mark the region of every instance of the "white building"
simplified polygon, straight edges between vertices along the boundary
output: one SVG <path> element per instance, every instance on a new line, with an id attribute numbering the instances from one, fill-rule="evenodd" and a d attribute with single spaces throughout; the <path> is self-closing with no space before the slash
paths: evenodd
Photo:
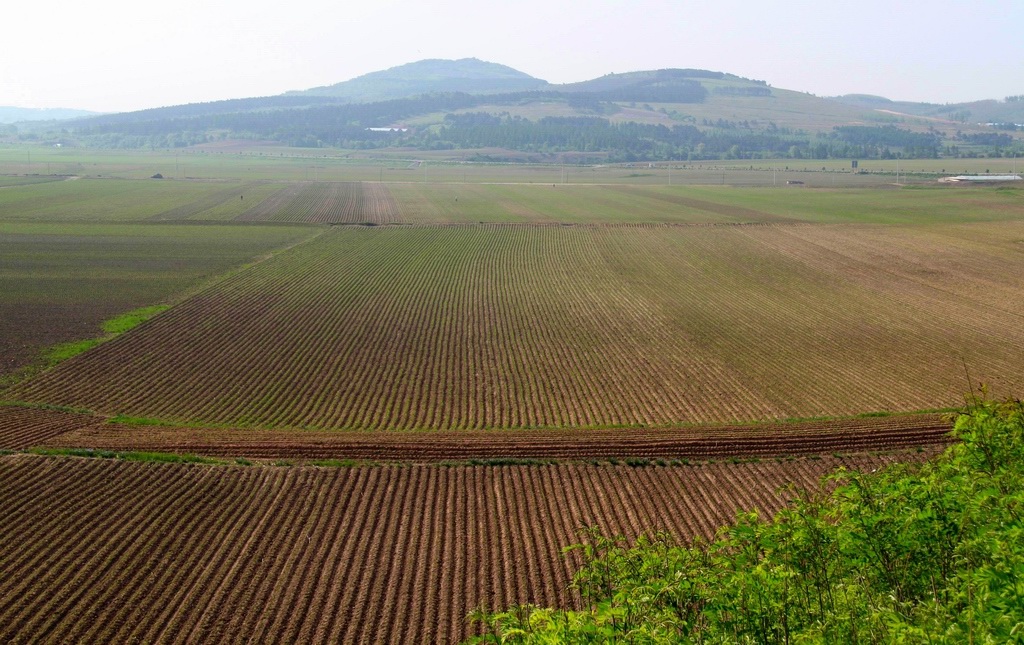
<path id="1" fill-rule="evenodd" d="M 1021 181 L 1022 177 L 1018 175 L 960 175 L 939 179 L 940 182 L 949 183 L 989 183 L 1000 182 Z"/>

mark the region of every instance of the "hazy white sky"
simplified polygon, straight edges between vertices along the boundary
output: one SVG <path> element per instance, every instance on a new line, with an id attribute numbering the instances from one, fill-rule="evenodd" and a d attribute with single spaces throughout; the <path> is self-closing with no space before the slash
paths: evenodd
<path id="1" fill-rule="evenodd" d="M 654 0 L 562 2 L 555 0 L 519 0 L 515 2 L 380 0 L 355 4 L 345 0 L 50 0 L 9 0 L 0 15 L 0 105 L 122 111 L 192 102 L 267 95 L 334 83 L 370 72 L 426 58 L 478 58 L 507 65 L 554 83 L 587 80 L 607 73 L 671 67 L 705 68 L 768 81 L 773 86 L 818 94 L 871 93 L 899 100 L 955 102 L 1024 94 L 1024 0 L 927 1 L 883 0 L 812 1 Z"/>

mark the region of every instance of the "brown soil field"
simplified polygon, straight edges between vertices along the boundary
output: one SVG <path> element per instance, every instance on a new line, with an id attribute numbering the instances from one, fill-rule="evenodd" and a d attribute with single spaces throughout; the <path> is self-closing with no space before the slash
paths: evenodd
<path id="1" fill-rule="evenodd" d="M 50 303 L 0 302 L 0 376 L 13 373 L 37 359 L 42 348 L 79 338 L 95 337 L 101 321 L 122 312 L 123 306 L 113 307 L 103 303 L 74 303 L 54 302 Z"/>
<path id="2" fill-rule="evenodd" d="M 96 425 L 97 419 L 93 416 L 56 411 L 9 406 L 0 406 L 0 450 L 18 450 L 40 445 L 50 438 L 75 430 Z"/>
<path id="3" fill-rule="evenodd" d="M 484 430 L 494 428 L 632 427 L 856 415 L 866 412 L 941 409 L 960 405 L 973 380 L 990 384 L 997 396 L 1024 391 L 1024 305 L 1020 305 L 1024 267 L 1016 221 L 963 226 L 785 225 L 731 226 L 469 226 L 339 227 L 222 282 L 138 328 L 5 393 L 8 398 L 202 426 L 374 430 Z"/>
<path id="4" fill-rule="evenodd" d="M 943 415 L 931 414 L 797 422 L 667 428 L 460 431 L 391 433 L 141 426 L 109 423 L 91 416 L 45 412 L 35 419 L 22 408 L 15 419 L 4 419 L 4 409 L 0 407 L 0 429 L 28 420 L 32 429 L 20 432 L 21 444 L 8 447 L 35 445 L 56 448 L 82 448 L 102 450 L 183 453 L 222 457 L 313 460 L 332 459 L 420 463 L 475 460 L 520 459 L 571 461 L 626 459 L 701 460 L 728 458 L 762 458 L 934 447 L 948 443 L 951 424 Z M 55 429 L 45 426 L 50 419 Z"/>
<path id="5" fill-rule="evenodd" d="M 770 512 L 784 503 L 783 485 L 814 486 L 820 476 L 838 466 L 873 469 L 898 457 L 873 456 L 670 467 L 552 465 L 540 466 L 396 466 L 341 468 L 211 466 L 14 455 L 0 457 L 0 640 L 6 643 L 111 642 L 453 642 L 469 635 L 465 614 L 481 604 L 494 608 L 524 602 L 573 607 L 579 601 L 566 590 L 575 564 L 562 555 L 561 548 L 578 540 L 574 531 L 587 525 L 634 538 L 640 531 L 669 530 L 681 537 L 709 536 L 742 508 Z M 925 452 L 899 458 L 919 459 Z"/>

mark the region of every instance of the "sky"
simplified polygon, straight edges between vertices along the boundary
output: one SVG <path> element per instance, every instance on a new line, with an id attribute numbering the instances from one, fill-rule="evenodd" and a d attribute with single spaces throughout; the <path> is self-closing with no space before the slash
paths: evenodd
<path id="1" fill-rule="evenodd" d="M 349 0 L 173 0 L 165 2 L 110 0 L 9 0 L 0 16 L 0 105 L 43 108 L 71 108 L 113 112 L 215 100 L 270 95 L 340 82 L 363 74 L 427 58 L 476 58 L 509 66 L 552 83 L 583 81 L 610 73 L 677 67 L 710 69 L 766 81 L 772 86 L 826 96 L 852 93 L 875 94 L 898 100 L 951 103 L 1024 94 L 1024 0 L 903 0 L 815 1 L 651 0 L 568 2 L 541 0 L 494 2 L 486 0 L 382 0 L 354 3 Z"/>

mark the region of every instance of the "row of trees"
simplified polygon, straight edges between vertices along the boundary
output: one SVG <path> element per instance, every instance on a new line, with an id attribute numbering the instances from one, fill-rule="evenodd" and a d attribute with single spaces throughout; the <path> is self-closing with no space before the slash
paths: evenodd
<path id="1" fill-rule="evenodd" d="M 496 147 L 529 152 L 605 152 L 613 160 L 681 160 L 754 158 L 763 156 L 808 159 L 849 158 L 892 158 L 897 157 L 933 158 L 939 155 L 941 140 L 937 134 L 912 132 L 895 128 L 862 126 L 838 128 L 824 137 L 778 129 L 768 132 L 740 129 L 732 125 L 703 130 L 691 125 L 666 126 L 635 123 L 615 123 L 598 117 L 548 117 L 534 121 L 512 116 L 501 117 L 485 113 L 447 115 L 442 128 L 425 132 L 412 138 L 416 145 L 432 149 L 451 149 Z"/>

